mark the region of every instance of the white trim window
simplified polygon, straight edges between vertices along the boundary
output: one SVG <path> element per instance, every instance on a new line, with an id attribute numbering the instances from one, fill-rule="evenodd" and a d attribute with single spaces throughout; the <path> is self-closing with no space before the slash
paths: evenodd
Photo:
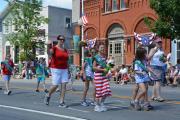
<path id="1" fill-rule="evenodd" d="M 70 28 L 71 26 L 71 18 L 69 17 L 65 17 L 65 28 Z"/>
<path id="2" fill-rule="evenodd" d="M 104 0 L 105 10 L 105 12 L 109 12 L 110 11 L 109 6 L 110 8 L 110 1 L 108 0 Z"/>
<path id="3" fill-rule="evenodd" d="M 177 40 L 177 59 L 180 59 L 180 40 Z"/>
<path id="4" fill-rule="evenodd" d="M 117 6 L 117 0 L 112 0 L 112 10 L 115 11 L 118 9 Z"/>
<path id="5" fill-rule="evenodd" d="M 7 21 L 5 21 L 3 25 L 4 30 L 3 30 L 5 34 L 8 34 L 9 32 L 9 22 Z"/>
<path id="6" fill-rule="evenodd" d="M 120 0 L 120 9 L 122 9 L 126 8 L 125 1 L 124 0 Z"/>

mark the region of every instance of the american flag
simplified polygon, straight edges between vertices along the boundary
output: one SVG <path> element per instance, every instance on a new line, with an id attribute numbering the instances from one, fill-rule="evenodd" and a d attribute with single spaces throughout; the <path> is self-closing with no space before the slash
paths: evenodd
<path id="1" fill-rule="evenodd" d="M 88 22 L 87 17 L 83 14 L 81 18 L 83 25 L 86 25 Z"/>

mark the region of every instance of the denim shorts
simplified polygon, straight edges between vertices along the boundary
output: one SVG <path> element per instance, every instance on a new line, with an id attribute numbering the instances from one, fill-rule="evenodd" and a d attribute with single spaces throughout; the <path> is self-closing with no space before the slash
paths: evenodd
<path id="1" fill-rule="evenodd" d="M 11 75 L 3 75 L 2 77 L 4 81 L 9 81 L 11 77 Z"/>
<path id="2" fill-rule="evenodd" d="M 156 81 L 161 81 L 163 78 L 163 74 L 164 70 L 162 66 L 151 66 L 152 71 L 157 75 L 150 74 L 150 76 L 151 80 Z"/>

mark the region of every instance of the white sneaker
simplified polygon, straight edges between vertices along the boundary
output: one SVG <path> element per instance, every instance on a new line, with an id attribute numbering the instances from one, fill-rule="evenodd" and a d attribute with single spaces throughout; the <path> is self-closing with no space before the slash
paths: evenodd
<path id="1" fill-rule="evenodd" d="M 100 106 L 102 111 L 107 111 L 107 109 L 104 104 L 100 104 L 102 105 Z"/>
<path id="2" fill-rule="evenodd" d="M 100 106 L 98 105 L 96 105 L 94 109 L 94 111 L 98 112 L 102 112 L 102 110 Z"/>

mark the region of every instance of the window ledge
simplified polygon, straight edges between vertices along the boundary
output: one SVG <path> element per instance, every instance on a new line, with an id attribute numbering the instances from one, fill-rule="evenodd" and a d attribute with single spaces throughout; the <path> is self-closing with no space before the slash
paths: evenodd
<path id="1" fill-rule="evenodd" d="M 115 13 L 119 12 L 123 12 L 129 10 L 129 8 L 123 8 L 119 10 L 109 11 L 108 11 L 104 13 L 102 13 L 102 15 L 106 15 Z"/>

